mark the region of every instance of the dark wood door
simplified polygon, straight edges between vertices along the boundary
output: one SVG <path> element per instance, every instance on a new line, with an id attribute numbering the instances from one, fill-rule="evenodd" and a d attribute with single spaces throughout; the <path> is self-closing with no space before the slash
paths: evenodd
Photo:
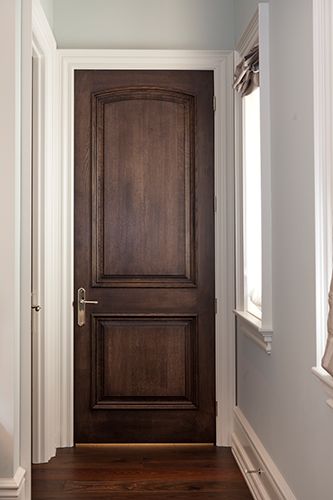
<path id="1" fill-rule="evenodd" d="M 214 215 L 214 166 L 213 73 L 209 71 L 100 71 L 80 70 L 75 72 L 75 305 L 75 442 L 215 442 Z M 77 290 L 82 286 L 86 292 L 86 299 L 98 301 L 98 305 L 86 304 L 85 325 L 79 327 Z"/>

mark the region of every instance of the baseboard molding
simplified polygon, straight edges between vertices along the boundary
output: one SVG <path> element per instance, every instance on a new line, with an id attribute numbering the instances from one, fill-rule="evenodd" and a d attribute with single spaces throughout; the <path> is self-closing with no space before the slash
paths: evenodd
<path id="1" fill-rule="evenodd" d="M 242 472 L 252 494 L 255 500 L 297 500 L 290 488 L 256 434 L 242 413 L 240 409 L 234 408 L 234 431 L 232 435 L 232 452 Z M 255 471 L 260 469 L 262 474 L 256 473 L 249 474 L 247 471 Z"/>
<path id="2" fill-rule="evenodd" d="M 0 500 L 9 500 L 15 498 L 19 500 L 25 500 L 25 471 L 22 467 L 18 467 L 18 468 L 13 478 L 0 478 Z"/>

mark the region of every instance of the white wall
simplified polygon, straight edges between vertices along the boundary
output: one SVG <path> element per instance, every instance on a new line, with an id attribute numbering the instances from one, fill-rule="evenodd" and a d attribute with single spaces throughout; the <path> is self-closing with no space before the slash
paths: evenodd
<path id="1" fill-rule="evenodd" d="M 235 34 L 235 43 L 237 44 L 241 36 L 245 30 L 250 20 L 256 11 L 259 0 L 234 0 L 234 10 L 235 18 L 234 22 Z M 268 1 L 264 0 L 262 1 Z"/>
<path id="2" fill-rule="evenodd" d="M 59 48 L 104 48 L 127 49 L 229 49 L 233 48 L 234 37 L 233 14 L 234 16 L 233 0 L 93 0 L 56 0 L 54 7 L 54 31 Z"/>
<path id="3" fill-rule="evenodd" d="M 19 291 L 18 287 L 19 271 L 19 244 L 17 232 L 19 220 L 19 210 L 17 186 L 19 181 L 20 159 L 20 142 L 19 130 L 20 126 L 19 107 L 19 91 L 18 73 L 20 62 L 20 8 L 17 1 L 9 0 L 1 0 L 0 5 L 0 44 L 7 49 L 0 53 L 1 67 L 5 68 L 0 79 L 0 174 L 1 178 L 0 189 L 0 225 L 2 233 L 0 249 L 0 273 L 2 286 L 0 288 L 1 324 L 0 336 L 1 340 L 0 361 L 0 477 L 12 477 L 18 465 L 19 437 L 19 335 Z"/>
<path id="4" fill-rule="evenodd" d="M 30 331 L 31 322 L 30 251 L 30 132 L 31 68 L 31 0 L 1 0 L 0 5 L 0 42 L 3 49 L 0 56 L 2 71 L 0 82 L 0 224 L 2 237 L 0 248 L 0 274 L 1 278 L 0 297 L 1 324 L 0 335 L 0 497 L 7 498 L 13 496 L 23 498 L 25 490 L 25 484 L 29 484 L 31 459 L 30 446 L 30 353 L 31 342 Z M 23 192 L 23 179 L 28 179 Z M 12 483 L 12 488 L 10 492 L 5 487 Z M 25 498 L 29 500 L 29 492 Z"/>
<path id="5" fill-rule="evenodd" d="M 253 16 L 257 8 L 258 3 L 266 3 L 270 0 L 234 0 L 234 27 L 235 43 L 236 45 L 245 30 L 249 22 Z"/>
<path id="6" fill-rule="evenodd" d="M 314 177 L 313 100 L 312 57 L 312 0 L 270 0 L 271 38 L 271 109 L 272 131 L 272 223 L 273 245 L 273 309 L 274 337 L 271 357 L 267 355 L 249 339 L 239 334 L 238 339 L 238 404 L 299 500 L 332 500 L 333 431 L 333 412 L 325 403 L 321 388 L 310 371 L 316 363 L 315 325 L 315 276 Z M 235 24 L 241 26 L 245 20 L 239 17 Z"/>

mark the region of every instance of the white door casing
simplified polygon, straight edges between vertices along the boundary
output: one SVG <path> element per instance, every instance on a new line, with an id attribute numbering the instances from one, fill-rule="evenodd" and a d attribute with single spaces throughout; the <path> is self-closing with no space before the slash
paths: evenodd
<path id="1" fill-rule="evenodd" d="M 42 307 L 39 313 L 33 312 L 33 322 L 37 327 L 32 333 L 33 362 L 32 377 L 32 462 L 37 463 L 46 462 L 54 455 L 59 444 L 59 368 L 60 284 L 60 170 L 56 161 L 57 146 L 55 121 L 56 99 L 56 43 L 39 2 L 34 1 L 32 14 L 33 36 L 32 41 L 34 74 L 33 83 L 33 176 L 33 233 L 35 255 L 32 256 L 33 268 L 33 283 L 36 295 L 31 299 Z"/>
<path id="2" fill-rule="evenodd" d="M 137 69 L 174 70 L 213 70 L 216 101 L 215 124 L 215 180 L 216 208 L 215 218 L 216 292 L 217 303 L 216 326 L 216 396 L 218 411 L 216 433 L 218 445 L 229 446 L 232 428 L 232 414 L 235 398 L 235 340 L 233 311 L 234 305 L 234 175 L 233 152 L 233 93 L 232 86 L 233 64 L 233 53 L 229 51 L 105 50 L 59 50 L 58 54 L 60 114 L 58 120 L 60 147 L 60 159 L 62 178 L 61 219 L 62 223 L 61 290 L 60 367 L 60 447 L 73 446 L 73 268 L 73 237 L 74 229 L 73 216 L 74 196 L 73 187 L 74 165 L 74 131 L 73 119 L 74 97 L 74 73 L 75 69 L 133 70 Z"/>

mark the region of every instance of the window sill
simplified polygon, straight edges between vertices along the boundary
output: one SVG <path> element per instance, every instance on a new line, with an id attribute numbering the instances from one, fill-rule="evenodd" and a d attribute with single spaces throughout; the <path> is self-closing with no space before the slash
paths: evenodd
<path id="1" fill-rule="evenodd" d="M 238 310 L 234 310 L 235 315 L 239 318 L 239 330 L 250 338 L 260 347 L 268 354 L 271 354 L 272 345 L 273 331 L 271 328 L 262 328 L 262 321 L 254 316 L 247 312 Z"/>
<path id="2" fill-rule="evenodd" d="M 332 409 L 333 409 L 333 377 L 322 368 L 320 367 L 313 367 L 312 370 L 313 374 L 322 382 L 322 386 L 325 393 L 328 397 L 326 401 L 327 405 Z"/>

